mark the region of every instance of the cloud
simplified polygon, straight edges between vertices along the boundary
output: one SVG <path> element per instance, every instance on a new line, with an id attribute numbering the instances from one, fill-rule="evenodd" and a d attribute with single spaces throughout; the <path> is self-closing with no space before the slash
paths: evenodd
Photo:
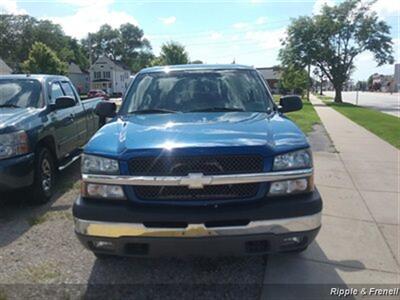
<path id="1" fill-rule="evenodd" d="M 219 32 L 212 32 L 210 35 L 210 39 L 213 40 L 217 40 L 221 39 L 223 35 Z"/>
<path id="2" fill-rule="evenodd" d="M 273 49 L 277 49 L 281 47 L 281 41 L 285 36 L 286 29 L 284 28 L 280 28 L 278 29 L 270 30 L 252 31 L 246 32 L 245 37 L 246 40 L 253 41 L 258 44 L 263 48 L 267 50 Z"/>
<path id="3" fill-rule="evenodd" d="M 246 28 L 250 26 L 250 24 L 245 22 L 239 22 L 237 23 L 236 23 L 232 25 L 234 27 L 232 28 L 238 29 L 242 29 Z"/>
<path id="4" fill-rule="evenodd" d="M 396 5 L 397 2 L 392 0 L 378 0 L 377 2 L 373 4 L 372 9 L 377 12 L 380 17 L 383 18 L 390 16 L 399 16 L 400 12 L 400 5 L 398 4 Z"/>
<path id="5" fill-rule="evenodd" d="M 313 14 L 318 14 L 320 13 L 322 8 L 325 4 L 329 6 L 333 6 L 335 4 L 333 0 L 316 0 L 313 7 Z"/>
<path id="6" fill-rule="evenodd" d="M 168 26 L 174 24 L 176 22 L 176 18 L 175 16 L 172 16 L 163 18 L 160 17 L 159 19 L 164 25 Z"/>
<path id="7" fill-rule="evenodd" d="M 137 20 L 132 16 L 123 11 L 118 11 L 114 10 L 109 6 L 114 1 L 92 1 L 98 3 L 92 6 L 88 3 L 93 0 L 85 0 L 81 1 L 71 0 L 59 0 L 79 7 L 74 14 L 61 17 L 42 17 L 42 19 L 47 19 L 53 22 L 61 25 L 65 33 L 79 39 L 86 37 L 89 32 L 94 32 L 98 30 L 100 26 L 106 23 L 115 28 L 116 28 L 125 23 L 131 23 L 138 26 Z M 83 2 L 79 4 L 78 2 Z"/>
<path id="8" fill-rule="evenodd" d="M 3 14 L 17 14 L 15 15 L 22 14 L 27 14 L 27 12 L 23 9 L 18 8 L 17 3 L 16 1 L 12 0 L 1 0 L 0 3 L 0 13 Z"/>
<path id="9" fill-rule="evenodd" d="M 255 24 L 260 25 L 265 24 L 267 22 L 267 18 L 265 17 L 259 17 L 255 22 Z"/>
<path id="10" fill-rule="evenodd" d="M 93 6 L 97 5 L 106 6 L 111 4 L 115 2 L 114 0 L 58 0 L 59 3 L 63 3 L 66 4 L 80 7 L 89 6 Z"/>

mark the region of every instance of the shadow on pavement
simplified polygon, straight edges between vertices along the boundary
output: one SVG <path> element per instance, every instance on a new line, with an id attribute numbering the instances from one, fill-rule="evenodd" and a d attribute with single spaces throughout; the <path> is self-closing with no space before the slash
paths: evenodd
<path id="1" fill-rule="evenodd" d="M 58 174 L 55 189 L 55 194 L 51 200 L 51 201 L 43 205 L 36 205 L 31 203 L 29 191 L 23 190 L 6 193 L 1 193 L 0 210 L 0 247 L 4 247 L 15 240 L 31 228 L 36 222 L 40 222 L 41 217 L 50 212 L 55 211 L 68 210 L 72 205 L 73 198 L 68 203 L 64 203 L 56 206 L 54 204 L 76 185 L 77 185 L 80 179 L 80 164 L 75 162 L 73 165 Z"/>
<path id="2" fill-rule="evenodd" d="M 349 287 L 339 273 L 352 272 L 358 272 L 365 269 L 364 263 L 357 260 L 346 260 L 340 261 L 330 260 L 324 253 L 318 243 L 313 242 L 304 254 L 283 254 L 273 255 L 269 257 L 264 280 L 263 299 L 300 299 L 314 299 L 337 299 L 338 297 L 330 294 L 332 288 L 341 288 L 345 289 Z M 356 299 L 351 294 L 345 299 Z M 319 257 L 317 260 L 309 257 Z"/>
<path id="3" fill-rule="evenodd" d="M 259 299 L 261 292 L 265 266 L 264 259 L 260 256 L 254 257 L 192 258 L 112 258 L 108 260 L 96 260 L 92 269 L 84 299 L 112 298 L 119 299 L 213 299 Z"/>

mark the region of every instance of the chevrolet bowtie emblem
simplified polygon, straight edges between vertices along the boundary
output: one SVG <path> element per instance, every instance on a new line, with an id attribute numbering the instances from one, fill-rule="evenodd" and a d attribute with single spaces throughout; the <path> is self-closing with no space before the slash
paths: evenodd
<path id="1" fill-rule="evenodd" d="M 189 173 L 187 176 L 182 178 L 181 180 L 181 184 L 184 185 L 188 186 L 191 189 L 200 189 L 204 187 L 204 185 L 210 184 L 212 180 L 212 177 L 208 176 L 204 176 L 204 174 L 202 173 Z"/>

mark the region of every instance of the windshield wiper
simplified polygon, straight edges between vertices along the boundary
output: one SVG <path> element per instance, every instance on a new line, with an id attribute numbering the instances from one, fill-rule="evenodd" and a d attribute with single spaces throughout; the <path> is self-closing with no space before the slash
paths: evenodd
<path id="1" fill-rule="evenodd" d="M 244 112 L 245 110 L 241 108 L 231 107 L 230 108 L 224 107 L 212 107 L 208 108 L 198 109 L 187 111 L 190 112 Z"/>
<path id="2" fill-rule="evenodd" d="M 165 109 L 144 109 L 140 110 L 137 110 L 129 112 L 127 113 L 130 114 L 150 114 L 167 113 L 177 113 L 177 111 Z"/>
<path id="3" fill-rule="evenodd" d="M 0 108 L 9 107 L 16 108 L 20 108 L 20 106 L 13 104 L 0 104 Z"/>

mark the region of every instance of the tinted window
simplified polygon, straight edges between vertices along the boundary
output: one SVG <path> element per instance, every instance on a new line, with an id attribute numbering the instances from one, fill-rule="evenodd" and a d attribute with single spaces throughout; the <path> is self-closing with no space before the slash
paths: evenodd
<path id="1" fill-rule="evenodd" d="M 128 113 L 136 110 L 157 109 L 164 109 L 185 112 L 210 108 L 237 108 L 246 111 L 266 111 L 273 106 L 266 89 L 256 71 L 252 70 L 192 70 L 188 71 L 173 71 L 169 73 L 161 72 L 138 75 L 128 92 L 120 113 Z"/>
<path id="2" fill-rule="evenodd" d="M 42 107 L 43 105 L 41 93 L 41 86 L 40 82 L 36 80 L 22 79 L 0 79 L 0 106 L 9 106 L 32 107 Z"/>

